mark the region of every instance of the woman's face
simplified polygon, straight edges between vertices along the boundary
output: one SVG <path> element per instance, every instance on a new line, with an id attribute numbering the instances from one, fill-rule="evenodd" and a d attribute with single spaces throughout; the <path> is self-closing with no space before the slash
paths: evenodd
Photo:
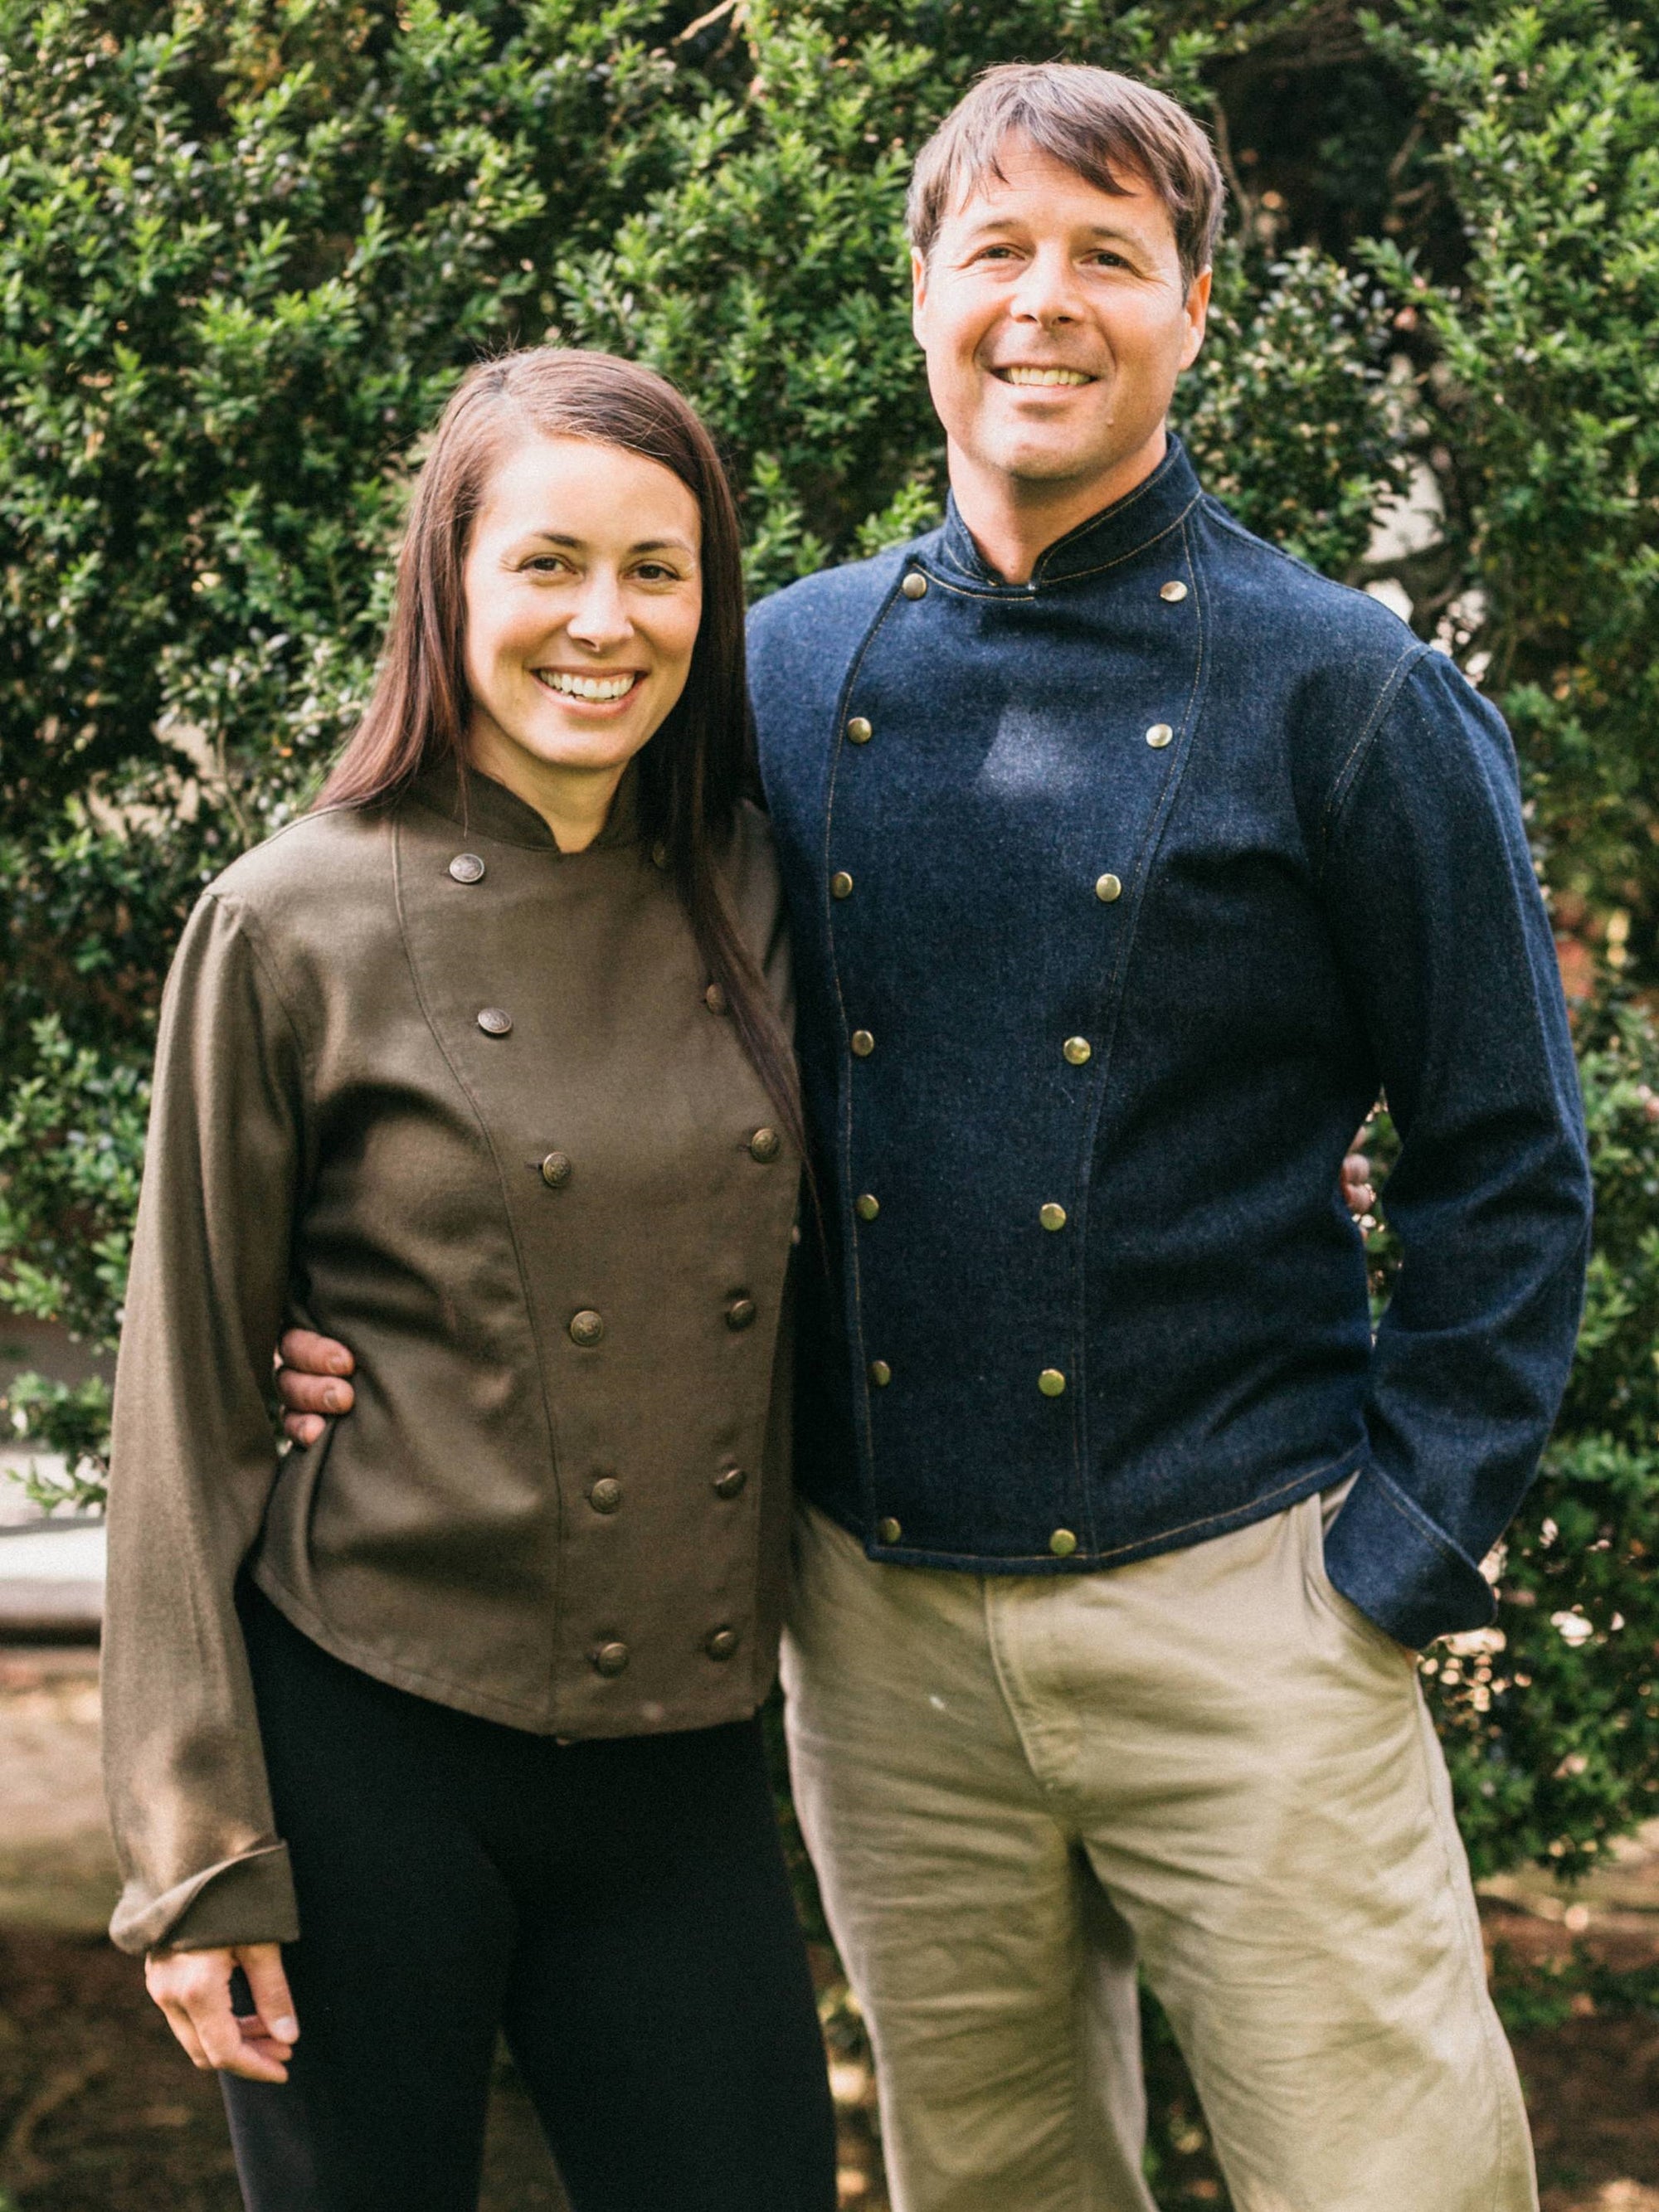
<path id="1" fill-rule="evenodd" d="M 468 757 L 544 812 L 566 850 L 596 835 L 626 763 L 653 735 L 683 694 L 702 614 L 701 519 L 694 495 L 664 465 L 607 444 L 533 434 L 499 458 L 486 484 L 465 561 L 466 674 L 472 702 Z"/>

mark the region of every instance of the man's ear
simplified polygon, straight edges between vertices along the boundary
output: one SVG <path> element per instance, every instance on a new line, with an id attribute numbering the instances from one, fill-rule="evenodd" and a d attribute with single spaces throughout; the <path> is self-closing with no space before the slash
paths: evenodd
<path id="1" fill-rule="evenodd" d="M 1204 341 L 1212 280 L 1212 268 L 1207 267 L 1194 277 L 1188 289 L 1185 303 L 1188 330 L 1183 338 L 1180 366 L 1183 369 L 1189 367 L 1197 357 Z"/>
<path id="2" fill-rule="evenodd" d="M 912 308 L 912 328 L 918 343 L 921 342 L 921 319 L 925 310 L 927 301 L 927 263 L 925 258 L 913 247 L 910 259 L 913 304 Z"/>

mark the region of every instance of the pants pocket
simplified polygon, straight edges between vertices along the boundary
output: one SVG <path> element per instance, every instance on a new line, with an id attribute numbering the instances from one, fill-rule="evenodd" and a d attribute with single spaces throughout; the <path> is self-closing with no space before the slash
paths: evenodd
<path id="1" fill-rule="evenodd" d="M 1305 1589 L 1315 1608 L 1334 1624 L 1352 1646 L 1387 1664 L 1392 1672 L 1415 1680 L 1418 1655 L 1390 1636 L 1333 1585 L 1327 1571 L 1324 1550 L 1325 1519 L 1322 1495 L 1316 1492 L 1303 1499 L 1294 1510 L 1300 1516 Z"/>

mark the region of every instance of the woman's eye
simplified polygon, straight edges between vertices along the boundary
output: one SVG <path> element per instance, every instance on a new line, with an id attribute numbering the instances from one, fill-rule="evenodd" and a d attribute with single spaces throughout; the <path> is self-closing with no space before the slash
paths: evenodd
<path id="1" fill-rule="evenodd" d="M 663 564 L 652 562 L 641 564 L 635 573 L 641 580 L 648 583 L 658 582 L 671 582 L 678 580 L 677 572 Z"/>
<path id="2" fill-rule="evenodd" d="M 568 570 L 568 564 L 560 556 L 547 555 L 531 557 L 526 565 L 529 571 L 539 574 L 556 574 Z"/>

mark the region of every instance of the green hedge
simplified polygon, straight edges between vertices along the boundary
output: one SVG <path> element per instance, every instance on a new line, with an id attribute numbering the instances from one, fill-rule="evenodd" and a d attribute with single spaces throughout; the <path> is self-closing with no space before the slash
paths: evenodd
<path id="1" fill-rule="evenodd" d="M 1595 0 L 1401 0 L 1381 16 L 1297 0 L 1115 7 L 1109 0 L 693 5 L 201 0 L 0 0 L 0 1302 L 112 1341 L 140 1161 L 149 1039 L 170 943 L 202 880 L 302 804 L 365 692 L 412 461 L 457 372 L 481 351 L 550 335 L 631 351 L 675 375 L 717 428 L 742 487 L 757 589 L 913 532 L 938 512 L 942 460 L 903 303 L 901 204 L 910 155 L 978 66 L 1060 53 L 1146 72 L 1210 118 L 1237 191 L 1212 340 L 1177 408 L 1208 480 L 1249 523 L 1332 573 L 1407 596 L 1418 629 L 1457 655 L 1510 713 L 1522 746 L 1540 868 L 1573 947 L 1601 1218 L 1589 1316 L 1566 1415 L 1506 1560 L 1501 1633 L 1437 1655 L 1431 1680 L 1478 1864 L 1534 1856 L 1571 1869 L 1659 1805 L 1659 1607 L 1644 1561 L 1659 1541 L 1658 1045 L 1643 994 L 1659 976 L 1659 28 Z M 13 1422 L 70 1452 L 70 1495 L 96 1496 L 105 1411 L 100 1392 L 14 1388 Z M 1434 515 L 1415 538 L 1373 553 L 1373 521 L 1402 489 Z"/>

